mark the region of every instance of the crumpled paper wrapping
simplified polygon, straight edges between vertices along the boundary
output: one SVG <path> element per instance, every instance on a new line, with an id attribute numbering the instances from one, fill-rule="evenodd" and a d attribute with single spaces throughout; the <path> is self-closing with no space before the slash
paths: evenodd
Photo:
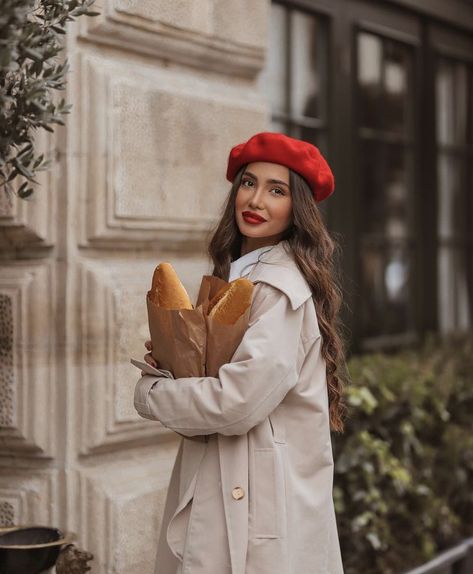
<path id="1" fill-rule="evenodd" d="M 205 275 L 202 279 L 195 309 L 164 309 L 156 305 L 150 297 L 150 291 L 147 295 L 148 322 L 153 348 L 152 355 L 160 368 L 171 372 L 174 378 L 211 376 L 216 377 L 221 366 L 229 362 L 236 350 L 248 326 L 251 304 L 233 325 L 223 325 L 207 316 L 210 299 L 225 285 L 229 283 L 215 276 Z"/>

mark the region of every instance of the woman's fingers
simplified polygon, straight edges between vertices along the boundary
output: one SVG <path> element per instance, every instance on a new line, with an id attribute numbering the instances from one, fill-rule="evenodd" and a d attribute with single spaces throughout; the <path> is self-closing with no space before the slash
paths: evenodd
<path id="1" fill-rule="evenodd" d="M 152 357 L 151 353 L 148 353 L 144 355 L 144 359 L 147 363 L 156 368 L 158 367 L 157 363 L 153 357 Z"/>
<path id="2" fill-rule="evenodd" d="M 144 344 L 146 348 L 149 352 L 148 353 L 144 355 L 144 360 L 149 364 L 155 368 L 158 368 L 158 365 L 156 361 L 152 356 L 151 352 L 153 348 L 152 341 L 150 340 L 146 340 Z M 142 370 L 142 377 L 145 374 Z"/>

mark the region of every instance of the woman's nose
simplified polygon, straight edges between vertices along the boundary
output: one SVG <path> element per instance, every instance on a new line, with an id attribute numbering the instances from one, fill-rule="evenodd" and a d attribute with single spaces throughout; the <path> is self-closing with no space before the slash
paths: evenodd
<path id="1" fill-rule="evenodd" d="M 251 198 L 250 201 L 249 205 L 252 207 L 258 207 L 262 209 L 264 207 L 262 201 L 262 191 L 261 189 L 256 191 L 255 192 Z"/>

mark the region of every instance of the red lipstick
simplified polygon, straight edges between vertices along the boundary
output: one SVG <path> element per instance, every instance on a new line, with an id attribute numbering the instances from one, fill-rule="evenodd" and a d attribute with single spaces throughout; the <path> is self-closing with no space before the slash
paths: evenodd
<path id="1" fill-rule="evenodd" d="M 266 221 L 266 220 L 257 214 L 253 212 L 247 211 L 245 211 L 241 213 L 243 217 L 246 222 L 255 224 L 256 223 L 261 223 Z"/>

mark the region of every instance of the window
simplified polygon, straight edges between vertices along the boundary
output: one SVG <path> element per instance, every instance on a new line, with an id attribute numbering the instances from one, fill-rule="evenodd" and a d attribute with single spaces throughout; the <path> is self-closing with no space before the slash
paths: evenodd
<path id="1" fill-rule="evenodd" d="M 358 173 L 359 186 L 358 197 L 360 220 L 359 255 L 361 306 L 359 310 L 362 336 L 367 344 L 369 338 L 390 335 L 404 335 L 415 330 L 413 309 L 414 303 L 414 287 L 413 278 L 415 243 L 415 224 L 413 168 L 414 158 L 414 111 L 413 84 L 414 62 L 411 48 L 391 39 L 360 30 L 357 34 L 357 87 L 356 94 L 359 168 Z"/>
<path id="2" fill-rule="evenodd" d="M 434 6 L 422 0 L 411 0 L 408 10 L 403 1 L 369 2 L 358 0 L 277 0 L 272 4 L 267 66 L 260 78 L 260 89 L 271 102 L 271 128 L 316 144 L 336 169 L 337 192 L 329 204 L 320 204 L 330 229 L 343 236 L 344 294 L 350 310 L 343 318 L 352 333 L 351 351 L 395 348 L 418 341 L 430 329 L 442 332 L 470 330 L 473 324 L 473 7 L 440 0 Z"/>
<path id="3" fill-rule="evenodd" d="M 270 100 L 272 113 L 270 131 L 277 131 L 316 145 L 328 160 L 329 152 L 327 142 L 328 120 L 328 90 L 326 80 L 328 55 L 326 29 L 326 21 L 316 14 L 291 8 L 273 3 L 269 25 L 270 36 L 268 44 L 267 65 L 259 77 L 259 88 Z M 320 203 L 321 214 L 326 218 L 326 205 Z"/>
<path id="4" fill-rule="evenodd" d="M 472 170 L 473 156 L 473 66 L 465 61 L 439 55 L 436 65 L 436 127 L 438 191 L 438 213 L 437 224 L 438 246 L 438 306 L 439 328 L 442 332 L 468 329 L 473 323 L 472 319 L 473 281 L 472 270 L 473 248 L 472 222 L 473 218 L 472 190 L 473 176 Z"/>
<path id="5" fill-rule="evenodd" d="M 259 79 L 260 88 L 270 99 L 272 112 L 271 129 L 312 143 L 320 148 L 323 154 L 327 153 L 326 137 L 327 123 L 327 86 L 325 80 L 327 76 L 327 57 L 326 28 L 324 20 L 315 14 L 290 8 L 273 3 L 269 25 L 270 36 L 268 45 L 267 64 Z"/>

